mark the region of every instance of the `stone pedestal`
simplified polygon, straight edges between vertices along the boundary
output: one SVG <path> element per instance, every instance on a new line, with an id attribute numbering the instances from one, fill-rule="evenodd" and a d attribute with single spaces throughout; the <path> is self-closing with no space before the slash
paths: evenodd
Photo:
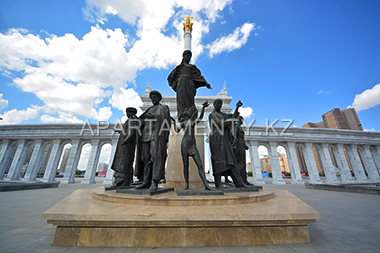
<path id="1" fill-rule="evenodd" d="M 159 196 L 141 196 L 122 194 L 117 194 L 111 191 L 104 191 L 105 188 L 77 190 L 44 213 L 42 218 L 49 223 L 57 226 L 53 246 L 110 247 L 203 247 L 244 246 L 282 244 L 297 244 L 310 243 L 310 237 L 307 225 L 321 218 L 319 213 L 289 192 L 284 190 L 263 190 L 259 192 L 230 193 L 222 196 L 177 196 L 173 191 Z"/>
<path id="2" fill-rule="evenodd" d="M 168 152 L 167 166 L 166 175 L 166 182 L 165 187 L 184 188 L 185 184 L 183 172 L 183 165 L 181 153 L 181 143 L 183 135 L 183 130 L 177 135 L 171 135 L 169 139 Z M 204 186 L 199 176 L 198 172 L 198 168 L 194 162 L 192 157 L 189 157 L 189 182 L 190 188 L 203 188 Z M 204 135 L 200 136 L 196 136 L 196 140 L 197 148 L 201 158 L 204 169 Z"/>

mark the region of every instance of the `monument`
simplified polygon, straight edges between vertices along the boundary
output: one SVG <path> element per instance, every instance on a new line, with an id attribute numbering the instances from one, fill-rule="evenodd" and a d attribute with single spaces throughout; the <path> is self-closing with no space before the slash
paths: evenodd
<path id="1" fill-rule="evenodd" d="M 57 227 L 53 246 L 110 247 L 196 247 L 237 246 L 310 243 L 310 237 L 307 225 L 320 219 L 320 214 L 288 191 L 262 189 L 262 187 L 248 187 L 241 176 L 234 150 L 240 147 L 234 139 L 245 140 L 233 129 L 239 126 L 239 119 L 237 125 L 238 108 L 242 106 L 240 99 L 233 114 L 221 113 L 222 101 L 217 99 L 213 101 L 214 109 L 209 116 L 210 129 L 210 143 L 216 190 L 212 190 L 205 178 L 204 169 L 196 146 L 194 127 L 203 117 L 205 108 L 209 106 L 208 102 L 204 103 L 199 117 L 194 101 L 197 88 L 204 86 L 211 88 L 196 66 L 190 64 L 191 52 L 191 38 L 192 24 L 187 16 L 184 26 L 185 49 L 182 63 L 171 72 L 168 78 L 169 85 L 177 92 L 177 121 L 170 116 L 169 106 L 159 104 L 163 96 L 157 91 L 150 91 L 149 96 L 153 105 L 146 110 L 136 121 L 142 123 L 139 129 L 137 125 L 135 130 L 142 129 L 141 138 L 141 149 L 137 148 L 137 159 L 142 160 L 144 174 L 142 184 L 134 189 L 107 190 L 103 187 L 77 190 L 44 213 L 41 217 Z M 185 192 L 190 192 L 188 164 L 189 156 L 193 157 L 204 187 L 203 192 L 212 192 L 216 195 L 201 194 L 189 196 L 171 191 L 162 191 L 160 195 L 150 194 L 160 192 L 159 181 L 164 178 L 164 172 L 170 128 L 173 120 L 177 131 L 183 130 L 184 134 L 181 143 L 181 149 L 176 151 L 177 155 L 181 153 L 183 165 L 176 168 L 177 172 L 182 170 L 185 183 Z M 222 187 L 219 177 L 225 172 L 232 176 L 236 187 Z M 122 175 L 115 178 L 121 178 L 119 185 L 127 185 L 129 181 L 124 174 L 131 175 L 130 166 L 123 165 Z M 117 149 L 123 150 L 123 144 L 130 135 L 120 134 Z M 127 109 L 128 121 L 133 118 L 133 109 Z M 149 191 L 148 196 L 130 193 Z M 115 157 L 115 161 L 124 159 L 121 153 L 121 158 Z M 128 147 L 127 153 L 135 147 Z M 231 191 L 219 189 L 235 189 Z"/>

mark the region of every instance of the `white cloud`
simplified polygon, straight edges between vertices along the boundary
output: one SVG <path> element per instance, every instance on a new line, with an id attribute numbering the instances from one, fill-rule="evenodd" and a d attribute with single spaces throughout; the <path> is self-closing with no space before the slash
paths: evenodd
<path id="1" fill-rule="evenodd" d="M 357 112 L 358 111 L 365 110 L 380 104 L 380 83 L 371 88 L 364 91 L 360 94 L 357 94 L 352 104 L 347 108 L 355 108 Z"/>
<path id="2" fill-rule="evenodd" d="M 114 107 L 124 112 L 127 107 L 133 107 L 137 109 L 138 111 L 137 115 L 141 113 L 140 105 L 141 106 L 144 104 L 136 91 L 132 89 L 124 89 L 120 88 L 114 92 L 110 100 L 110 104 Z"/>
<path id="3" fill-rule="evenodd" d="M 258 147 L 259 158 L 263 158 L 264 156 L 268 155 L 268 150 L 265 146 L 261 145 Z"/>
<path id="4" fill-rule="evenodd" d="M 33 105 L 25 110 L 19 110 L 15 109 L 4 112 L 0 117 L 4 119 L 0 121 L 0 124 L 17 124 L 22 122 L 23 121 L 33 119 L 37 117 L 41 107 L 34 105 Z"/>
<path id="5" fill-rule="evenodd" d="M 110 105 L 124 112 L 126 106 L 134 106 L 138 108 L 141 103 L 136 92 L 127 86 L 136 85 L 137 72 L 150 68 L 160 69 L 175 65 L 180 63 L 183 48 L 182 25 L 184 15 L 194 16 L 192 40 L 193 62 L 204 52 L 205 47 L 202 43 L 202 37 L 209 32 L 209 25 L 219 17 L 219 13 L 233 0 L 212 0 L 208 1 L 198 0 L 189 1 L 185 0 L 158 0 L 154 1 L 146 0 L 87 0 L 87 5 L 83 11 L 88 19 L 100 23 L 105 23 L 110 15 L 118 15 L 122 20 L 136 28 L 136 38 L 131 38 L 119 29 L 103 29 L 97 24 L 91 27 L 90 31 L 80 38 L 68 33 L 62 36 L 51 35 L 45 32 L 46 39 L 42 39 L 39 35 L 35 35 L 24 29 L 11 29 L 5 34 L 0 33 L 0 68 L 2 73 L 14 79 L 14 84 L 23 91 L 35 94 L 44 104 L 44 113 L 41 117 L 42 122 L 79 122 L 78 116 L 101 120 L 107 120 L 112 114 L 112 108 L 100 105 L 104 101 L 108 101 Z M 214 42 L 219 51 L 213 51 L 213 55 L 225 50 L 230 51 L 238 48 L 245 44 L 254 24 L 247 23 L 235 30 L 233 34 Z M 0 100 L 0 106 L 4 106 L 7 100 Z M 170 34 L 167 33 L 173 26 L 176 30 Z M 18 122 L 20 117 L 13 119 Z"/>
<path id="6" fill-rule="evenodd" d="M 325 93 L 329 93 L 332 91 L 327 91 L 321 90 L 316 93 L 318 95 Z"/>
<path id="7" fill-rule="evenodd" d="M 244 107 L 246 108 L 240 107 L 239 110 L 240 115 L 245 118 L 249 118 L 252 114 L 253 111 L 251 107 Z"/>
<path id="8" fill-rule="evenodd" d="M 234 32 L 224 37 L 218 39 L 211 43 L 212 44 L 207 45 L 208 50 L 209 48 L 209 53 L 210 57 L 212 57 L 224 51 L 228 51 L 229 52 L 233 50 L 238 49 L 246 43 L 249 36 L 255 25 L 247 22 L 242 26 L 235 29 Z"/>
<path id="9" fill-rule="evenodd" d="M 58 116 L 60 117 L 55 117 L 48 115 L 42 115 L 40 118 L 41 121 L 45 123 L 80 123 L 84 123 L 83 121 L 79 119 L 75 116 L 70 115 L 63 113 Z"/>
<path id="10" fill-rule="evenodd" d="M 0 94 L 0 109 L 6 108 L 7 107 L 9 103 L 7 102 L 9 101 L 3 98 L 3 94 Z"/>
<path id="11" fill-rule="evenodd" d="M 371 132 L 375 132 L 377 131 L 373 128 L 369 129 L 365 129 L 362 131 Z"/>

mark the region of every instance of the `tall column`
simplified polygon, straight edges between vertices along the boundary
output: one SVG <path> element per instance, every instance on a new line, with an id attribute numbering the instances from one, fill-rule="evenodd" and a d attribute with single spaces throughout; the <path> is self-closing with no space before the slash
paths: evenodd
<path id="1" fill-rule="evenodd" d="M 184 51 L 186 50 L 190 50 L 191 52 L 191 40 L 192 36 L 190 31 L 188 30 L 186 30 L 184 34 Z"/>
<path id="2" fill-rule="evenodd" d="M 282 177 L 282 175 L 279 161 L 277 151 L 277 143 L 275 142 L 270 142 L 270 147 L 269 151 L 270 155 L 270 164 L 272 173 L 273 181 L 272 179 L 272 184 L 277 184 L 282 185 L 286 184 Z"/>
<path id="3" fill-rule="evenodd" d="M 35 139 L 35 144 L 34 146 L 32 155 L 28 165 L 26 173 L 22 181 L 36 181 L 36 177 L 38 172 L 39 165 L 40 165 L 43 153 L 42 143 L 42 139 L 37 139 L 36 141 Z"/>
<path id="4" fill-rule="evenodd" d="M 322 182 L 319 176 L 318 168 L 317 167 L 313 152 L 312 147 L 313 147 L 312 143 L 305 143 L 306 148 L 305 151 L 306 154 L 304 155 L 307 168 L 309 176 L 310 181 L 308 182 L 316 184 L 321 184 Z"/>
<path id="5" fill-rule="evenodd" d="M 325 170 L 326 179 L 327 183 L 339 183 L 338 179 L 337 179 L 335 171 L 330 155 L 328 147 L 328 144 L 324 143 L 320 145 L 322 146 L 321 158 L 324 170 Z"/>
<path id="6" fill-rule="evenodd" d="M 6 180 L 19 180 L 20 172 L 21 171 L 26 154 L 25 155 L 26 141 L 25 139 L 20 139 L 22 140 L 19 140 L 17 149 L 15 155 L 8 173 L 7 178 L 4 179 Z"/>
<path id="7" fill-rule="evenodd" d="M 246 142 L 249 144 L 249 149 L 251 162 L 254 184 L 261 184 L 261 185 L 265 184 L 262 175 L 260 163 L 258 149 L 258 142 L 256 141 L 255 141 Z"/>
<path id="8" fill-rule="evenodd" d="M 115 154 L 118 140 L 118 138 L 112 140 L 112 148 L 110 154 L 109 164 L 108 165 L 106 177 L 104 181 L 103 180 L 103 184 L 107 184 L 108 185 L 112 184 L 114 171 L 111 169 Z"/>
<path id="9" fill-rule="evenodd" d="M 46 167 L 43 179 L 40 181 L 45 182 L 55 182 L 55 177 L 62 149 L 61 145 L 61 141 L 60 139 L 56 139 L 54 140 L 53 141 L 53 145 L 49 158 L 48 163 Z"/>
<path id="10" fill-rule="evenodd" d="M 288 142 L 287 145 L 288 146 L 287 155 L 289 165 L 291 172 L 292 179 L 291 182 L 293 184 L 299 184 L 303 185 L 304 184 L 300 170 L 299 166 L 295 149 L 295 143 L 293 142 Z"/>
<path id="11" fill-rule="evenodd" d="M 3 180 L 3 176 L 6 169 L 6 165 L 7 157 L 9 154 L 9 150 L 11 145 L 10 145 L 11 143 L 9 139 L 3 139 L 3 141 L 0 152 L 0 180 Z"/>
<path id="12" fill-rule="evenodd" d="M 362 158 L 364 163 L 366 167 L 369 179 L 372 182 L 376 182 L 380 181 L 379 174 L 377 170 L 376 165 L 373 158 L 369 148 L 370 147 L 366 145 L 363 147 Z"/>
<path id="13" fill-rule="evenodd" d="M 343 149 L 343 144 L 337 144 L 338 152 L 338 160 L 337 158 L 338 167 L 340 171 L 341 177 L 343 183 L 354 182 L 354 180 L 351 174 Z"/>
<path id="14" fill-rule="evenodd" d="M 351 144 L 351 150 L 347 150 L 349 154 L 350 161 L 354 171 L 357 183 L 358 182 L 368 182 L 368 179 L 364 171 L 363 165 L 362 165 L 357 148 L 357 145 L 353 144 L 352 146 Z"/>
<path id="15" fill-rule="evenodd" d="M 79 139 L 75 139 L 71 142 L 72 146 L 70 152 L 68 161 L 66 167 L 64 177 L 61 181 L 61 183 L 75 183 L 75 175 L 80 156 L 81 151 L 81 147 L 80 144 L 81 140 Z"/>
<path id="16" fill-rule="evenodd" d="M 372 147 L 373 152 L 371 152 L 377 168 L 377 171 L 380 175 L 380 146 L 376 146 Z M 1 173 L 0 175 L 1 177 Z"/>
<path id="17" fill-rule="evenodd" d="M 80 183 L 85 184 L 92 184 L 96 183 L 95 178 L 96 170 L 98 165 L 100 152 L 101 150 L 100 139 L 93 139 L 95 140 L 91 140 L 92 147 L 91 148 L 90 154 L 87 165 L 86 170 L 83 181 Z"/>

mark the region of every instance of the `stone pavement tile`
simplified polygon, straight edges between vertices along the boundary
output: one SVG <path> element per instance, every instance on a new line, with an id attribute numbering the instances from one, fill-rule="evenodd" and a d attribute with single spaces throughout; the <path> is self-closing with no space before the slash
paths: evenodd
<path id="1" fill-rule="evenodd" d="M 203 249 L 203 253 L 226 253 L 226 252 L 225 248 L 221 247 L 204 247 Z"/>
<path id="2" fill-rule="evenodd" d="M 183 253 L 196 253 L 203 252 L 203 247 L 188 247 L 186 248 L 180 248 L 180 252 Z"/>
<path id="3" fill-rule="evenodd" d="M 282 253 L 294 253 L 295 251 L 285 245 L 267 245 L 268 249 L 272 250 L 271 251 L 271 252 Z"/>
<path id="4" fill-rule="evenodd" d="M 272 251 L 268 248 L 265 246 L 246 246 L 245 248 L 251 253 L 271 253 Z"/>
<path id="5" fill-rule="evenodd" d="M 114 249 L 110 252 L 113 253 L 135 253 L 137 248 L 112 248 Z"/>
<path id="6" fill-rule="evenodd" d="M 69 247 L 54 247 L 50 245 L 51 246 L 43 248 L 37 253 L 58 253 L 71 252 L 66 250 L 72 249 Z"/>
<path id="7" fill-rule="evenodd" d="M 156 253 L 161 249 L 159 248 L 137 248 L 135 252 L 136 253 Z M 173 249 L 171 248 L 167 248 L 168 250 L 168 252 L 176 252 L 174 251 L 170 251 Z M 164 252 L 163 250 L 162 252 Z"/>
<path id="8" fill-rule="evenodd" d="M 108 253 L 112 252 L 113 248 L 99 247 L 67 247 L 69 248 L 65 250 L 64 253 L 88 253 L 92 252 L 99 253 Z"/>
<path id="9" fill-rule="evenodd" d="M 295 244 L 293 245 L 287 245 L 287 247 L 288 247 L 294 251 L 296 252 L 307 253 L 318 253 L 318 251 L 312 248 L 313 247 L 309 245 L 311 244 Z"/>
<path id="10" fill-rule="evenodd" d="M 227 253 L 249 253 L 248 249 L 247 249 L 244 247 L 224 247 Z"/>

